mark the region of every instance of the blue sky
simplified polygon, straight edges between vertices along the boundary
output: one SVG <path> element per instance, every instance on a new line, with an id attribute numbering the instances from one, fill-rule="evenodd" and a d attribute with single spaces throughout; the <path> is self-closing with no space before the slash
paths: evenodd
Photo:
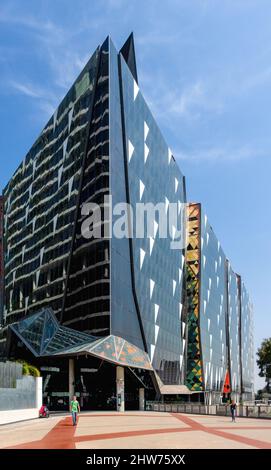
<path id="1" fill-rule="evenodd" d="M 190 200 L 202 202 L 211 223 L 234 269 L 242 274 L 254 304 L 255 328 L 255 344 L 257 348 L 263 338 L 271 335 L 270 265 L 271 259 L 270 177 L 271 173 L 271 0 L 154 0 L 23 0 L 0 0 L 0 119 L 1 123 L 0 146 L 0 192 L 97 45 L 110 33 L 117 47 L 121 46 L 132 30 L 135 36 L 140 87 L 187 179 L 188 196 Z M 257 379 L 256 385 L 261 387 L 262 381 Z"/>

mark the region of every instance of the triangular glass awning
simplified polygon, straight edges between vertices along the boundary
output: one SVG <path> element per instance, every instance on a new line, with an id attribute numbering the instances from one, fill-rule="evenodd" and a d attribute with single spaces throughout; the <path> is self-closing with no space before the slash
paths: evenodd
<path id="1" fill-rule="evenodd" d="M 37 313 L 30 316 L 25 319 L 11 325 L 10 328 L 21 340 L 32 353 L 37 357 L 64 356 L 91 355 L 116 364 L 136 368 L 152 370 L 152 368 L 148 354 L 139 348 L 122 338 L 112 335 L 100 338 L 60 325 L 55 316 L 51 308 L 46 308 Z"/>

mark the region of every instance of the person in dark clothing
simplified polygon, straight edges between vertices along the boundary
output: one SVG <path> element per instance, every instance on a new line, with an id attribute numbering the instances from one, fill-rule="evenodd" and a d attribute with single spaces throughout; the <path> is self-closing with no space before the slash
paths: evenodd
<path id="1" fill-rule="evenodd" d="M 232 422 L 236 422 L 235 418 L 236 414 L 236 404 L 234 400 L 232 400 L 230 407 L 232 419 Z"/>

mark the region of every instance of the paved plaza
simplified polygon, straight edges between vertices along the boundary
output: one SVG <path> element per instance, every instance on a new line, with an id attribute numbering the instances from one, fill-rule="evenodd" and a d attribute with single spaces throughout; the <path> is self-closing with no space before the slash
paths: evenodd
<path id="1" fill-rule="evenodd" d="M 230 418 L 221 416 L 210 416 L 148 412 L 128 412 L 124 413 L 110 412 L 85 412 L 80 415 L 77 427 L 73 427 L 70 415 L 53 416 L 48 419 L 40 419 L 0 426 L 0 448 L 29 449 L 125 449 L 192 449 L 196 448 L 203 449 L 271 449 L 271 420 L 239 418 L 236 423 L 231 423 Z"/>

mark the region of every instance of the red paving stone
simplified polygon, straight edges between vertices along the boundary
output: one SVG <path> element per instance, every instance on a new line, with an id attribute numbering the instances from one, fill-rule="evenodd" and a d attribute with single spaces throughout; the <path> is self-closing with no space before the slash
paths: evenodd
<path id="1" fill-rule="evenodd" d="M 75 437 L 75 441 L 78 442 L 91 441 L 100 440 L 113 439 L 130 437 L 139 436 L 170 433 L 183 432 L 193 431 L 191 428 L 167 428 L 163 429 L 155 429 L 132 431 L 127 431 L 111 433 L 100 434 L 90 435 L 86 435 Z"/>
<path id="2" fill-rule="evenodd" d="M 239 425 L 235 427 L 237 428 L 235 429 L 240 430 L 269 430 L 271 429 L 271 425 L 270 427 L 266 426 L 239 426 Z M 229 430 L 229 427 L 224 426 L 212 426 L 211 430 L 212 429 L 217 430 Z"/>
<path id="3" fill-rule="evenodd" d="M 9 449 L 37 448 L 48 449 L 72 449 L 76 448 L 75 444 L 79 442 L 101 440 L 124 438 L 128 437 L 149 435 L 170 433 L 183 432 L 187 432 L 192 430 L 190 427 L 186 428 L 176 428 L 154 429 L 108 433 L 86 435 L 80 436 L 74 436 L 75 430 L 76 428 L 70 424 L 71 418 L 65 418 L 66 422 L 60 421 L 43 439 L 10 447 Z M 81 415 L 79 419 L 83 417 Z"/>
<path id="4" fill-rule="evenodd" d="M 196 431 L 202 431 L 228 439 L 255 447 L 261 449 L 271 449 L 271 443 L 254 439 L 239 435 L 233 434 L 229 432 L 220 431 L 218 428 L 213 428 L 205 426 L 186 416 L 178 414 L 170 414 L 181 421 L 186 424 L 191 426 L 192 429 Z M 249 426 L 245 429 L 251 429 Z M 238 430 L 238 427 L 234 428 Z M 255 428 L 258 429 L 260 428 Z"/>
<path id="5" fill-rule="evenodd" d="M 80 414 L 80 419 L 83 418 L 88 417 L 86 418 L 97 417 L 120 417 L 140 417 L 140 418 L 145 417 L 160 418 L 158 419 L 168 418 L 168 415 L 163 416 L 159 415 L 155 416 L 151 415 L 133 414 L 129 414 L 123 413 L 112 415 L 114 414 L 89 414 L 83 413 L 85 414 Z"/>
<path id="6" fill-rule="evenodd" d="M 76 449 L 76 443 L 82 442 L 113 439 L 160 434 L 188 432 L 191 431 L 201 431 L 230 440 L 251 446 L 255 448 L 264 449 L 271 449 L 271 443 L 266 442 L 231 433 L 226 426 L 209 427 L 200 423 L 186 415 L 171 412 L 170 416 L 178 420 L 187 425 L 185 428 L 176 427 L 160 429 L 152 429 L 129 431 L 107 433 L 93 434 L 89 435 L 75 436 L 76 427 L 72 426 L 71 417 L 67 417 L 58 422 L 41 440 L 34 441 L 10 447 L 10 449 Z M 129 416 L 134 417 L 147 418 L 151 416 L 149 415 L 122 414 L 118 415 L 106 414 L 81 414 L 79 420 L 86 417 L 102 417 L 125 417 Z M 267 429 L 271 429 L 271 427 L 255 426 L 237 426 L 235 430 Z M 162 415 L 152 415 L 151 418 L 168 418 L 169 415 L 161 416 Z"/>
<path id="7" fill-rule="evenodd" d="M 30 442 L 10 447 L 7 448 L 11 449 L 75 449 L 75 443 L 74 436 L 76 428 L 72 423 L 71 417 L 67 417 L 57 423 L 44 437 L 40 440 Z"/>
<path id="8" fill-rule="evenodd" d="M 205 431 L 211 434 L 216 435 L 223 438 L 228 439 L 255 447 L 259 449 L 271 449 L 271 443 L 270 443 L 263 441 L 245 437 L 245 436 L 238 435 L 232 434 L 228 432 L 224 432 L 219 430 L 213 430 L 209 429 Z"/>

